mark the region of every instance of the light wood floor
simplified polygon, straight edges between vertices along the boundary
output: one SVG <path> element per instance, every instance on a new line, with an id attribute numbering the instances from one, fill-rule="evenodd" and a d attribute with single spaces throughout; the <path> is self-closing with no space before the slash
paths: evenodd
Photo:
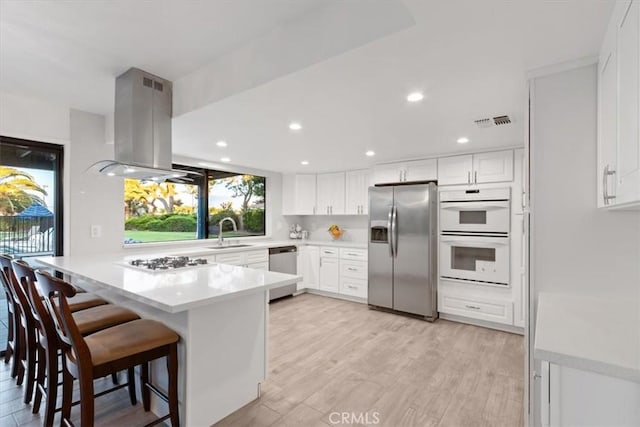
<path id="1" fill-rule="evenodd" d="M 270 356 L 269 375 L 260 398 L 222 420 L 217 426 L 292 426 L 299 427 L 364 425 L 365 420 L 374 425 L 399 427 L 448 426 L 521 426 L 523 403 L 523 340 L 521 336 L 440 320 L 433 324 L 402 316 L 369 310 L 366 305 L 305 294 L 273 303 L 270 307 Z M 145 425 L 154 416 L 143 411 L 141 405 L 131 406 L 125 389 L 97 399 L 96 404 L 96 425 L 109 426 Z M 41 425 L 40 414 L 32 415 L 30 406 L 22 403 L 22 389 L 10 378 L 8 365 L 0 364 L 0 426 Z M 98 380 L 96 390 L 110 385 L 110 380 Z M 340 417 L 343 412 L 355 418 L 342 424 Z"/>
<path id="2" fill-rule="evenodd" d="M 443 320 L 432 324 L 415 319 L 368 309 L 366 305 L 306 294 L 270 304 L 270 356 L 269 375 L 260 398 L 219 422 L 216 426 L 290 426 L 365 425 L 366 421 L 382 426 L 498 426 L 513 427 L 523 425 L 524 340 L 521 336 Z M 341 423 L 341 413 L 353 416 L 351 422 Z"/>

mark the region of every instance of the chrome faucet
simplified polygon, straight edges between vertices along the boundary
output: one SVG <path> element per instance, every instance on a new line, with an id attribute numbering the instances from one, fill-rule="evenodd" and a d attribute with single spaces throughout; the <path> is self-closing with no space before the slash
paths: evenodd
<path id="1" fill-rule="evenodd" d="M 232 223 L 234 232 L 237 232 L 237 225 L 234 219 L 230 217 L 224 217 L 219 223 L 218 246 L 222 246 L 224 240 L 222 234 L 223 227 L 223 223 L 228 220 Z"/>

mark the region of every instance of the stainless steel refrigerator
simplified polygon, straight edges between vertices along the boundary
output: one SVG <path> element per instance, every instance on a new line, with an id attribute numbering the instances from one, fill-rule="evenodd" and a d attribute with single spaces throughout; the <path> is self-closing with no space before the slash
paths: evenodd
<path id="1" fill-rule="evenodd" d="M 371 187 L 369 191 L 369 224 L 368 263 L 369 267 L 368 302 L 371 307 L 393 310 L 423 317 L 431 322 L 437 318 L 436 296 L 437 282 L 437 192 L 435 183 L 421 184 Z"/>

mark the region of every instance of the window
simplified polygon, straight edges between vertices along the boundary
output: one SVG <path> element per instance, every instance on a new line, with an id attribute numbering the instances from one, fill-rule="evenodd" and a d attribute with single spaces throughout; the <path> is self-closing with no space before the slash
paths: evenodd
<path id="1" fill-rule="evenodd" d="M 63 147 L 58 145 L 5 137 L 0 137 L 0 253 L 9 253 L 19 257 L 62 254 L 62 196 L 61 192 Z"/>
<path id="2" fill-rule="evenodd" d="M 256 236 L 265 235 L 265 177 L 250 175 L 234 175 L 220 178 L 211 177 L 208 182 L 209 220 L 209 237 L 217 237 L 220 232 L 220 222 L 227 217 L 233 221 L 225 221 L 222 225 L 222 237 L 235 237 Z M 237 228 L 234 230 L 234 223 Z"/>
<path id="3" fill-rule="evenodd" d="M 219 171 L 199 169 L 175 165 L 173 168 L 190 172 L 186 178 L 171 182 L 159 183 L 150 181 L 144 182 L 133 179 L 125 179 L 124 211 L 125 215 L 125 244 L 217 238 L 219 234 L 220 222 L 227 217 L 231 219 L 223 222 L 222 237 L 240 237 L 265 235 L 265 197 L 266 177 Z"/>

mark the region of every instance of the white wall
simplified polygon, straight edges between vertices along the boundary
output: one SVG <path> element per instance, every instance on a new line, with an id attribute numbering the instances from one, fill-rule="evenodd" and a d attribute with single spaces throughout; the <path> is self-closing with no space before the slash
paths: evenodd
<path id="1" fill-rule="evenodd" d="M 536 292 L 599 293 L 637 298 L 640 288 L 640 212 L 611 212 L 596 209 L 596 69 L 593 65 L 535 80 L 531 176 L 532 180 L 532 219 L 534 228 L 532 236 L 534 247 L 532 268 Z"/>
<path id="2" fill-rule="evenodd" d="M 59 144 L 69 144 L 70 124 L 69 108 L 64 106 L 49 103 L 38 99 L 25 97 L 6 93 L 0 93 L 0 134 L 5 136 Z"/>
<path id="3" fill-rule="evenodd" d="M 596 209 L 596 66 L 592 65 L 533 79 L 531 157 L 531 271 L 535 302 L 540 292 L 553 292 L 573 295 L 590 294 L 613 296 L 637 300 L 640 309 L 640 212 L 612 212 Z M 534 407 L 534 418 L 539 421 L 539 404 Z M 533 397 L 538 404 L 539 394 L 537 389 Z M 536 320 L 531 325 L 533 334 Z"/>
<path id="4" fill-rule="evenodd" d="M 113 145 L 105 144 L 105 116 L 76 110 L 70 110 L 70 162 L 64 166 L 69 169 L 70 177 L 66 188 L 69 193 L 69 228 L 66 234 L 65 255 L 85 255 L 120 251 L 123 243 L 124 217 L 123 199 L 124 195 L 123 181 L 92 172 L 87 172 L 87 168 L 98 161 L 113 158 Z M 91 237 L 91 225 L 98 225 L 101 229 L 101 236 L 96 238 Z"/>
<path id="5" fill-rule="evenodd" d="M 352 215 L 340 216 L 329 216 L 319 215 L 317 216 L 305 216 L 297 217 L 293 222 L 298 222 L 306 230 L 310 232 L 309 238 L 312 240 L 325 241 L 330 242 L 332 239 L 328 229 L 331 224 L 336 224 L 345 229 L 346 231 L 341 241 L 352 242 L 367 243 L 368 233 L 368 216 L 356 216 Z"/>

